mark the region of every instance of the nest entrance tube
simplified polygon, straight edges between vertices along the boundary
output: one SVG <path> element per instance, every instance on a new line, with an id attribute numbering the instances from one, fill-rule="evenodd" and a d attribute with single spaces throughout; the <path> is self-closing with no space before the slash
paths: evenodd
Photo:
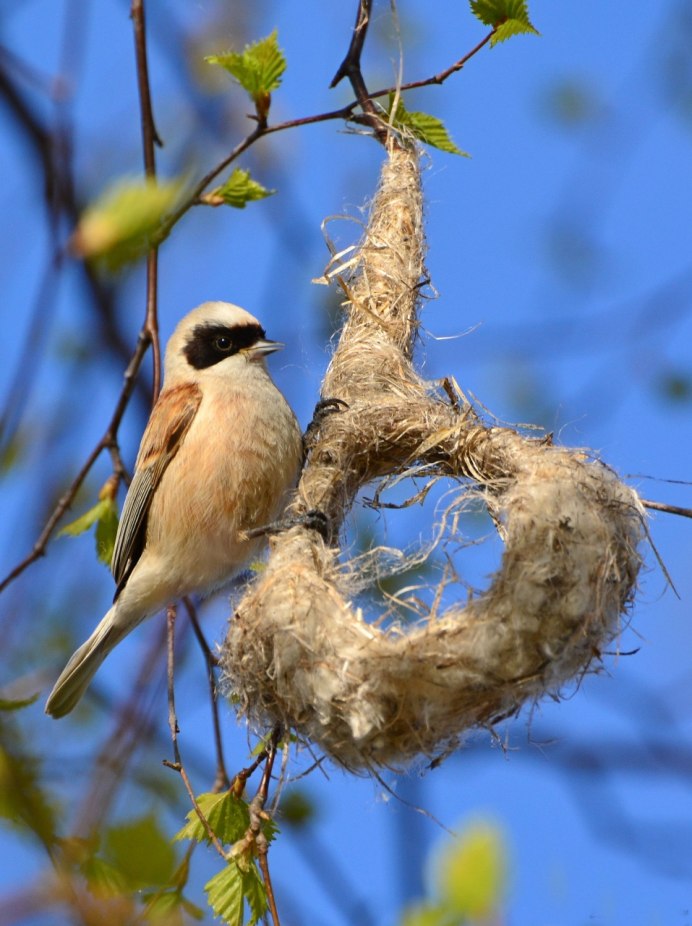
<path id="1" fill-rule="evenodd" d="M 391 141 L 365 235 L 344 287 L 347 293 L 346 322 L 323 384 L 323 396 L 341 399 L 347 406 L 324 418 L 288 514 L 300 515 L 315 508 L 324 512 L 335 537 L 360 488 L 372 480 L 424 464 L 430 472 L 476 483 L 506 544 L 502 560 L 485 593 L 466 603 L 459 603 L 411 628 L 370 624 L 350 601 L 349 570 L 339 562 L 336 544 L 328 545 L 316 531 L 299 525 L 271 539 L 268 566 L 249 587 L 231 621 L 221 656 L 226 685 L 238 701 L 240 713 L 261 729 L 280 724 L 317 745 L 345 767 L 356 769 L 403 763 L 420 755 L 434 757 L 453 749 L 468 730 L 493 723 L 584 673 L 618 632 L 621 616 L 632 602 L 641 561 L 639 547 L 644 535 L 644 512 L 637 495 L 607 467 L 584 454 L 484 423 L 463 399 L 454 402 L 418 375 L 410 361 L 418 320 L 420 286 L 425 277 L 423 215 L 418 151 Z"/>

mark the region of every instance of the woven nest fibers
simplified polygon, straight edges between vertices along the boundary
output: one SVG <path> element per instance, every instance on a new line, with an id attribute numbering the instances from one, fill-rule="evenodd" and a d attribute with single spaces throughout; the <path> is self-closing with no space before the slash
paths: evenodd
<path id="1" fill-rule="evenodd" d="M 322 510 L 332 531 L 328 539 L 300 524 L 272 538 L 267 566 L 248 589 L 231 622 L 221 654 L 226 683 L 241 713 L 260 729 L 282 724 L 317 745 L 343 766 L 354 769 L 396 765 L 422 755 L 434 758 L 454 748 L 467 730 L 492 724 L 582 675 L 619 631 L 621 616 L 632 603 L 641 562 L 639 548 L 644 535 L 644 512 L 636 494 L 606 466 L 585 454 L 484 424 L 460 395 L 444 394 L 419 378 L 411 363 L 421 282 L 426 277 L 418 152 L 392 140 L 357 259 L 350 261 L 349 275 L 336 275 L 346 295 L 346 321 L 323 385 L 323 395 L 343 400 L 339 410 L 325 417 L 313 442 L 289 515 Z M 344 564 L 338 546 L 340 526 L 359 489 L 386 475 L 410 473 L 423 466 L 429 474 L 462 480 L 481 495 L 506 545 L 500 564 L 483 594 L 441 610 L 436 608 L 415 625 L 369 623 L 353 602 L 359 583 L 359 561 Z"/>

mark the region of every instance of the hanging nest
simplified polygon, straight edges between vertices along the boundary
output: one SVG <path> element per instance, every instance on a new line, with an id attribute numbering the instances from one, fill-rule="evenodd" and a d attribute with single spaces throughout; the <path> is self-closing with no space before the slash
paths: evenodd
<path id="1" fill-rule="evenodd" d="M 354 769 L 399 764 L 420 755 L 435 757 L 452 750 L 468 730 L 490 725 L 584 674 L 618 632 L 621 617 L 633 600 L 641 559 L 638 549 L 644 533 L 644 513 L 636 492 L 624 485 L 608 467 L 584 454 L 484 423 L 467 401 L 421 380 L 410 361 L 417 328 L 425 249 L 418 151 L 391 140 L 364 239 L 346 277 L 337 276 L 347 295 L 345 324 L 323 384 L 322 395 L 346 403 L 322 419 L 288 515 L 300 517 L 315 509 L 324 513 L 332 535 L 326 540 L 310 526 L 295 526 L 271 538 L 268 564 L 241 600 L 221 652 L 226 684 L 242 714 L 261 730 L 280 724 L 317 745 L 342 765 Z M 411 626 L 368 623 L 352 601 L 358 582 L 358 568 L 340 561 L 338 533 L 358 491 L 367 483 L 388 475 L 418 472 L 422 466 L 430 474 L 451 477 L 479 492 L 505 544 L 501 564 L 485 593 L 442 610 L 432 606 L 426 620 Z"/>

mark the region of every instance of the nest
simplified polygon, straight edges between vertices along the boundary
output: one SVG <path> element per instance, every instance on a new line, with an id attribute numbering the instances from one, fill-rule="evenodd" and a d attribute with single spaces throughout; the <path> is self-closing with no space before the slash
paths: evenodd
<path id="1" fill-rule="evenodd" d="M 322 421 L 288 514 L 297 518 L 316 508 L 327 516 L 331 538 L 299 524 L 272 538 L 267 566 L 246 592 L 232 621 L 221 654 L 226 683 L 241 714 L 260 729 L 280 724 L 317 745 L 343 766 L 354 769 L 396 765 L 422 755 L 434 758 L 453 749 L 468 730 L 491 725 L 585 673 L 618 632 L 621 617 L 633 600 L 641 558 L 638 548 L 644 534 L 644 513 L 636 493 L 621 482 L 609 468 L 585 454 L 484 423 L 461 394 L 446 393 L 420 379 L 411 362 L 425 267 L 419 157 L 416 149 L 391 140 L 366 232 L 348 278 L 338 277 L 347 295 L 345 324 L 323 384 L 323 395 L 346 403 Z M 411 627 L 368 622 L 352 602 L 355 575 L 339 559 L 338 533 L 358 491 L 367 483 L 390 474 L 403 474 L 423 466 L 428 472 L 472 483 L 480 493 L 506 545 L 500 566 L 483 594 L 442 611 L 432 607 L 427 619 Z"/>

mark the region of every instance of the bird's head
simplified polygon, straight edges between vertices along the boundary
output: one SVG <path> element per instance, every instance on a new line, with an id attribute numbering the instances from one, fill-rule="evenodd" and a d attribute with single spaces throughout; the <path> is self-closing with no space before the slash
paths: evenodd
<path id="1" fill-rule="evenodd" d="M 250 373 L 252 368 L 264 367 L 263 361 L 267 355 L 280 349 L 285 345 L 267 339 L 263 328 L 255 317 L 243 309 L 233 304 L 219 301 L 205 302 L 193 310 L 180 321 L 168 343 L 165 358 L 165 378 L 167 387 L 182 382 L 201 382 L 211 376 L 232 379 L 243 379 Z"/>

